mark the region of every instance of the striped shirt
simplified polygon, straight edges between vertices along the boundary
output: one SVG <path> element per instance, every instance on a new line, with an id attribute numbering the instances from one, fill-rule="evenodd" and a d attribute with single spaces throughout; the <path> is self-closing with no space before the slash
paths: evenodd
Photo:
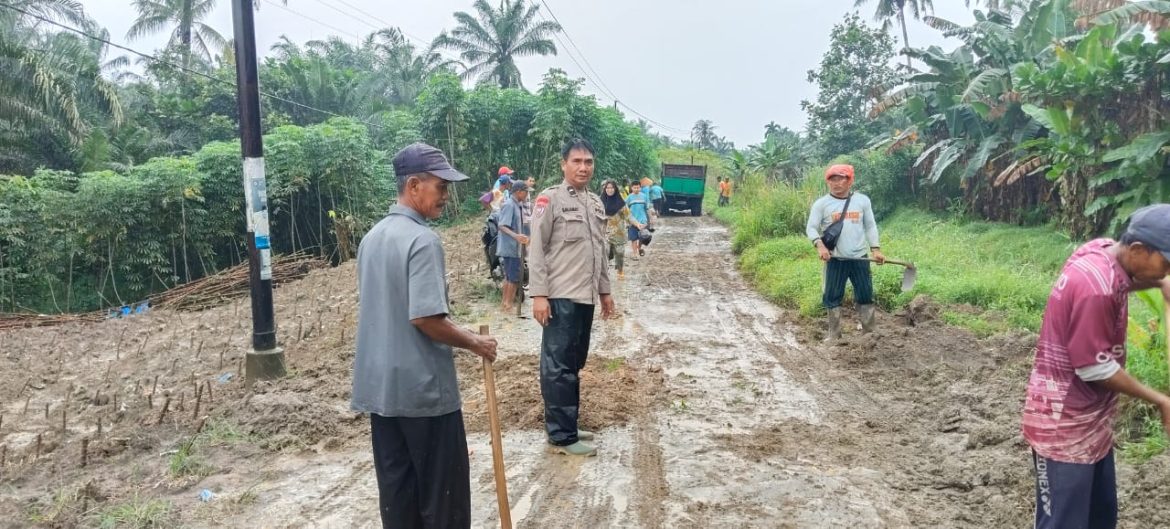
<path id="1" fill-rule="evenodd" d="M 1126 336 L 1128 320 L 1128 294 L 1132 286 L 1130 278 L 1110 251 L 1116 243 L 1108 239 L 1097 239 L 1082 246 L 1068 259 L 1050 295 L 1035 353 L 1035 363 L 1028 383 L 1021 428 L 1025 439 L 1039 456 L 1062 462 L 1084 464 L 1095 464 L 1107 455 L 1113 444 L 1113 431 L 1118 395 L 1096 383 L 1084 381 L 1078 374 L 1113 363 L 1124 367 L 1126 359 Z"/>

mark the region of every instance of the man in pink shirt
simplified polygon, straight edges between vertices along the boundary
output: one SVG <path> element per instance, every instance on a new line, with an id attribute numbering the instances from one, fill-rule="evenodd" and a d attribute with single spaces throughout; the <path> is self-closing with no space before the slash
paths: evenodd
<path id="1" fill-rule="evenodd" d="M 1036 475 L 1036 529 L 1113 529 L 1117 524 L 1117 501 L 1113 454 L 1113 428 L 1119 394 L 1123 393 L 1159 406 L 1165 427 L 1170 431 L 1170 398 L 1145 386 L 1125 372 L 1129 293 L 1158 287 L 1170 303 L 1170 210 L 1168 203 L 1143 208 L 1133 214 L 1120 242 L 1101 238 L 1084 244 L 1068 259 L 1050 295 L 1035 353 L 1035 364 L 1028 383 L 1022 421 L 1023 436 L 1032 448 Z"/>

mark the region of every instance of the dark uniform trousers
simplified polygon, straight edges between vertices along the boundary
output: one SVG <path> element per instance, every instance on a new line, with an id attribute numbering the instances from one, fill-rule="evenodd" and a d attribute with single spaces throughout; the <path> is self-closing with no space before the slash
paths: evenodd
<path id="1" fill-rule="evenodd" d="M 579 372 L 586 364 L 595 309 L 594 305 L 581 304 L 565 299 L 549 299 L 551 319 L 543 331 L 540 364 L 541 391 L 545 406 L 546 431 L 550 442 L 558 446 L 567 446 L 577 442 L 580 392 Z"/>
<path id="2" fill-rule="evenodd" d="M 381 520 L 383 529 L 465 529 L 471 526 L 469 462 L 462 412 L 458 410 L 445 415 L 421 418 L 385 417 L 370 413 L 371 420 L 374 463 L 379 491 Z"/>

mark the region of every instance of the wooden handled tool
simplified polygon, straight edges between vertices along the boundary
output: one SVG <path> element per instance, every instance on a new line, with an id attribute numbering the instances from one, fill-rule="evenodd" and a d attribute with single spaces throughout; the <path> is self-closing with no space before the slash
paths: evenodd
<path id="1" fill-rule="evenodd" d="M 494 372 L 492 362 L 482 358 L 491 434 L 491 439 L 495 480 L 501 527 L 505 529 L 512 529 L 510 510 L 503 456 L 501 432 L 495 387 Z M 485 336 L 489 334 L 489 326 L 481 325 L 478 332 Z"/>
<path id="2" fill-rule="evenodd" d="M 908 292 L 912 290 L 916 282 L 917 274 L 917 270 L 915 266 L 912 262 L 889 259 L 885 259 L 883 263 L 898 265 L 905 267 L 903 275 L 902 288 L 902 292 Z M 877 260 L 871 257 L 862 258 L 832 257 L 836 260 L 847 261 L 862 261 L 877 262 Z"/>

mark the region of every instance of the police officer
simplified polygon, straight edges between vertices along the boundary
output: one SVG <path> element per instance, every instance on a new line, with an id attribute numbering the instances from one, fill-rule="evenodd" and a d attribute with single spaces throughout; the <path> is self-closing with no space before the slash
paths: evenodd
<path id="1" fill-rule="evenodd" d="M 560 453 L 579 456 L 596 455 L 596 447 L 585 442 L 594 439 L 594 433 L 578 429 L 579 395 L 579 371 L 585 366 L 596 305 L 600 302 L 603 318 L 610 318 L 614 312 L 606 253 L 606 217 L 600 198 L 587 189 L 594 172 L 594 149 L 587 140 L 573 139 L 562 148 L 563 184 L 546 189 L 535 201 L 529 255 L 529 294 L 533 301 L 533 318 L 543 326 L 540 366 L 541 391 L 544 402 L 547 440 Z"/>

